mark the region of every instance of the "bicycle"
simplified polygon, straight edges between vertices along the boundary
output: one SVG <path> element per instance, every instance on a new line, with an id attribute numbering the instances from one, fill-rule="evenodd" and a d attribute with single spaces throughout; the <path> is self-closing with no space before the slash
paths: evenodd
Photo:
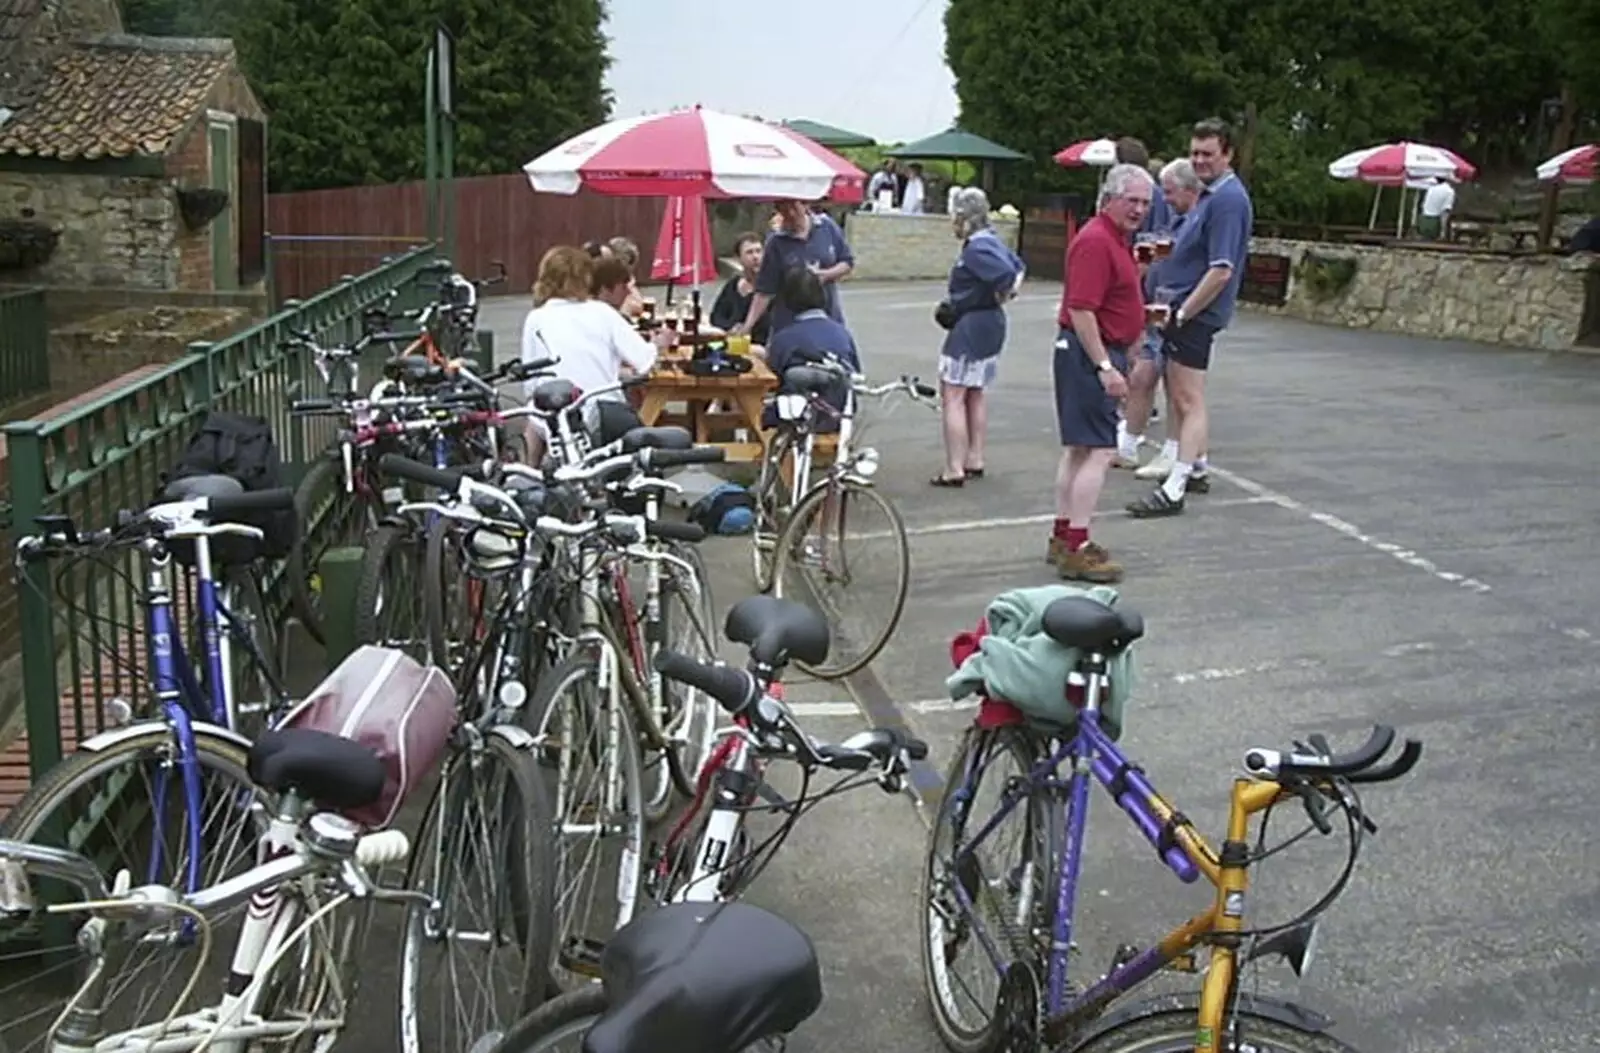
<path id="1" fill-rule="evenodd" d="M 262 530 L 229 519 L 290 508 L 293 492 L 283 489 L 245 494 L 235 479 L 197 475 L 172 485 L 191 494 L 210 488 L 215 493 L 167 501 L 138 512 L 118 512 L 114 527 L 80 534 L 69 516 L 42 516 L 36 522 L 43 533 L 20 538 L 16 550 L 17 567 L 59 555 L 104 562 L 105 555 L 136 548 L 143 570 L 144 641 L 150 666 L 144 678 L 152 693 L 156 716 L 140 720 L 128 700 L 112 700 L 113 726 L 97 731 L 35 783 L 0 824 L 0 837 L 20 841 L 65 837 L 78 850 L 111 826 L 112 807 L 152 759 L 159 774 L 152 791 L 150 854 L 143 867 L 146 882 L 155 882 L 165 864 L 170 781 L 176 776 L 182 828 L 177 834 L 198 849 L 206 840 L 200 824 L 206 810 L 201 774 L 220 774 L 237 784 L 252 734 L 274 722 L 288 704 L 287 693 L 255 630 L 270 627 L 261 609 L 247 621 L 222 595 L 234 586 L 221 587 L 213 572 L 212 539 L 260 542 Z M 196 575 L 197 630 L 204 650 L 198 670 L 184 645 L 182 627 L 174 611 L 173 549 L 192 545 Z M 241 699 L 234 651 L 237 646 L 269 691 L 265 699 L 247 704 Z M 200 850 L 182 856 L 181 848 L 170 854 L 187 860 L 181 884 L 191 894 L 202 886 Z M 111 787 L 77 799 L 102 779 Z"/>
<path id="2" fill-rule="evenodd" d="M 788 921 L 734 899 L 773 857 L 799 817 L 820 801 L 857 786 L 876 784 L 892 794 L 902 792 L 910 762 L 926 757 L 926 744 L 892 729 L 868 729 L 836 744 L 819 743 L 804 732 L 774 690 L 786 663 L 827 651 L 828 627 L 820 613 L 790 601 L 759 595 L 742 600 L 730 610 L 724 635 L 748 649 L 748 662 L 740 669 L 669 651 L 654 659 L 663 674 L 705 692 L 737 721 L 722 741 L 728 761 L 713 760 L 701 771 L 702 794 L 715 783 L 718 801 L 698 852 L 693 879 L 678 886 L 672 901 L 631 921 L 603 946 L 589 948 L 589 972 L 602 980 L 556 996 L 514 1027 L 492 1053 L 548 1053 L 598 1050 L 619 1053 L 680 1049 L 711 1053 L 776 1047 L 821 1005 L 822 994 L 815 952 L 808 938 Z M 731 848 L 746 813 L 756 807 L 758 776 L 746 761 L 756 755 L 794 759 L 807 782 L 822 767 L 847 774 L 831 788 L 813 796 L 803 787 L 797 801 L 785 803 L 786 819 L 764 843 L 735 862 Z"/>
<path id="3" fill-rule="evenodd" d="M 1233 782 L 1225 840 L 1219 854 L 1100 727 L 1100 703 L 1108 688 L 1108 664 L 1144 634 L 1139 614 L 1078 596 L 1054 600 L 1043 613 L 1042 629 L 1051 639 L 1082 656 L 1069 682 L 1076 729 L 1030 725 L 1016 720 L 968 730 L 955 757 L 930 837 L 923 883 L 923 968 L 936 1028 L 953 1053 L 1008 1049 L 1068 1048 L 1085 1053 L 1138 1050 L 1142 1053 L 1218 1053 L 1269 1048 L 1286 1053 L 1335 1053 L 1350 1049 L 1331 1035 L 1331 1021 L 1310 1010 L 1242 993 L 1237 982 L 1240 966 L 1281 955 L 1298 974 L 1305 970 L 1318 916 L 1344 891 L 1365 835 L 1376 831 L 1356 795 L 1354 785 L 1392 781 L 1408 773 L 1421 757 L 1421 742 L 1409 739 L 1391 764 L 1375 768 L 1396 738 L 1393 729 L 1379 725 L 1360 749 L 1338 756 L 1318 734 L 1287 752 L 1252 747 L 1244 756 L 1244 773 Z M 1105 788 L 1179 879 L 1190 884 L 1203 877 L 1217 888 L 1212 906 L 1145 949 L 1123 948 L 1102 978 L 1083 989 L 1069 984 L 1074 917 L 1092 777 Z M 1265 848 L 1265 828 L 1272 809 L 1291 798 L 1303 803 L 1312 824 L 1287 844 L 1311 832 L 1332 833 L 1328 801 L 1344 815 L 1351 839 L 1346 868 L 1324 898 L 1289 923 L 1252 929 L 1244 921 L 1249 868 L 1286 845 Z M 960 952 L 970 945 L 979 949 L 978 972 L 998 980 L 992 1014 L 976 1003 L 971 1015 L 955 1004 L 951 971 Z M 1107 1015 L 1109 1006 L 1167 968 L 1204 973 L 1197 999 L 1152 998 Z M 1025 828 L 1023 859 L 988 868 L 975 851 L 1012 813 L 1021 811 Z M 990 815 L 974 810 L 973 801 L 992 763 L 1012 760 L 1020 774 L 1000 778 L 1000 802 Z M 1254 849 L 1249 843 L 1251 816 L 1263 816 Z M 1200 948 L 1209 948 L 1209 964 L 1196 965 Z M 997 902 L 1014 891 L 1018 903 Z"/>
<path id="4" fill-rule="evenodd" d="M 934 406 L 935 390 L 909 375 L 875 387 L 831 356 L 784 370 L 782 393 L 773 397 L 779 425 L 764 455 L 755 491 L 756 521 L 751 541 L 757 589 L 780 596 L 805 584 L 803 600 L 822 606 L 833 628 L 834 655 L 851 653 L 840 644 L 855 644 L 859 648 L 851 657 L 821 665 L 796 662 L 804 672 L 820 679 L 841 679 L 862 669 L 885 647 L 901 616 L 909 587 L 910 545 L 899 510 L 872 484 L 880 463 L 876 449 L 853 446 L 855 421 L 861 397 L 881 398 L 903 391 L 916 402 Z M 846 537 L 864 540 L 887 536 L 895 550 L 895 557 L 856 562 L 892 572 L 891 611 L 876 632 L 847 632 L 841 604 L 826 593 L 824 586 L 852 584 L 851 562 L 843 556 Z M 838 426 L 834 460 L 819 481 L 811 478 L 817 435 L 832 421 Z M 886 528 L 847 530 L 849 506 L 866 506 L 880 514 Z M 842 409 L 829 404 L 827 395 L 842 388 L 846 394 Z M 795 582 L 785 582 L 790 568 L 797 572 Z"/>
<path id="5" fill-rule="evenodd" d="M 910 762 L 926 758 L 927 744 L 888 727 L 865 730 L 837 744 L 816 743 L 801 729 L 782 700 L 780 677 L 789 661 L 824 661 L 830 640 L 827 622 L 815 609 L 775 597 L 754 594 L 729 608 L 724 629 L 725 638 L 748 649 L 745 669 L 724 666 L 672 651 L 659 652 L 654 663 L 665 677 L 695 687 L 716 701 L 734 720 L 699 771 L 695 796 L 654 856 L 647 886 L 656 902 L 723 902 L 740 896 L 773 859 L 801 817 L 826 798 L 872 783 L 892 794 L 903 793 Z M 765 763 L 778 757 L 796 762 L 802 780 L 796 799 L 786 800 L 762 780 Z M 758 812 L 780 813 L 784 818 L 776 830 L 754 845 L 745 820 Z M 822 768 L 845 774 L 838 782 L 819 793 L 810 793 L 811 780 Z"/>
<path id="6" fill-rule="evenodd" d="M 345 814 L 375 805 L 386 796 L 387 765 L 361 743 L 317 730 L 298 728 L 265 733 L 249 750 L 246 763 L 254 783 L 277 799 L 274 804 L 255 798 L 248 807 L 269 815 L 258 841 L 260 860 L 247 871 L 185 894 L 156 883 L 130 888 L 130 874 L 121 870 L 110 884 L 94 862 L 81 854 L 49 846 L 0 839 L 0 911 L 7 916 L 87 917 L 74 938 L 85 964 L 79 988 L 43 1035 L 45 1053 L 190 1053 L 241 1053 L 265 1044 L 307 1042 L 302 1048 L 327 1049 L 349 1020 L 351 991 L 344 978 L 361 937 L 362 921 L 343 927 L 337 915 L 352 902 L 416 902 L 417 893 L 381 887 L 371 876 L 377 868 L 406 859 L 410 842 L 399 830 L 368 831 Z M 143 1011 L 121 1012 L 113 972 L 134 948 L 187 943 L 182 930 L 198 931 L 199 962 L 163 1019 L 151 1024 Z M 212 924 L 221 916 L 249 904 L 217 1002 L 191 1012 L 180 1011 L 197 990 L 210 948 Z M 65 883 L 77 891 L 79 901 L 40 904 L 31 879 Z M 414 1023 L 402 1016 L 403 1049 L 419 1050 Z M 127 1022 L 107 1027 L 113 1013 Z"/>

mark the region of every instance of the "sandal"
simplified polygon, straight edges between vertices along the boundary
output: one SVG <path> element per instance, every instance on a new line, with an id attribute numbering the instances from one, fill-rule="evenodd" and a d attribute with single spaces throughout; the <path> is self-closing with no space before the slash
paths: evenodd
<path id="1" fill-rule="evenodd" d="M 983 467 L 977 468 L 969 468 L 965 469 L 965 478 L 970 479 L 983 479 L 985 472 Z"/>
<path id="2" fill-rule="evenodd" d="M 942 488 L 960 488 L 964 486 L 966 476 L 952 477 L 948 477 L 942 474 L 930 478 L 929 483 L 932 486 Z"/>

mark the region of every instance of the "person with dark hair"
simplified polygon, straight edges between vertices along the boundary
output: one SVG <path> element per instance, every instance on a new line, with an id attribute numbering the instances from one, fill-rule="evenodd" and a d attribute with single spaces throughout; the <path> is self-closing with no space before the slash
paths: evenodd
<path id="1" fill-rule="evenodd" d="M 746 318 L 755 289 L 755 284 L 762 260 L 763 237 L 753 232 L 739 234 L 736 244 L 736 253 L 740 266 L 740 273 L 728 281 L 721 289 L 711 309 L 710 320 L 712 325 L 725 331 L 731 331 Z M 765 315 L 759 318 L 750 333 L 753 343 L 765 346 L 769 336 L 769 318 Z"/>
<path id="2" fill-rule="evenodd" d="M 1231 322 L 1244 275 L 1253 224 L 1253 206 L 1248 192 L 1231 167 L 1234 145 L 1230 126 L 1217 117 L 1198 122 L 1191 131 L 1190 162 L 1204 187 L 1199 199 L 1177 233 L 1170 257 L 1160 264 L 1160 283 L 1172 290 L 1172 311 L 1162 335 L 1161 353 L 1167 364 L 1164 378 L 1178 421 L 1178 455 L 1161 485 L 1145 498 L 1125 506 L 1128 513 L 1135 518 L 1165 517 L 1183 513 L 1187 494 L 1209 491 L 1205 462 L 1209 438 L 1209 424 L 1205 399 L 1205 382 L 1216 335 Z"/>
<path id="3" fill-rule="evenodd" d="M 615 256 L 595 259 L 590 284 L 590 293 L 593 298 L 607 303 L 621 312 L 633 286 L 633 275 L 627 264 Z"/>
<path id="4" fill-rule="evenodd" d="M 822 280 L 809 267 L 797 266 L 784 272 L 779 292 L 780 303 L 793 320 L 773 334 L 765 352 L 767 364 L 780 381 L 790 367 L 823 360 L 829 355 L 854 372 L 861 370 L 858 348 L 848 328 L 827 313 L 828 297 Z M 842 379 L 822 396 L 829 405 L 842 409 L 848 390 L 848 381 Z M 776 407 L 769 404 L 763 414 L 763 426 L 770 428 L 777 424 Z M 837 431 L 837 420 L 821 421 L 820 431 Z"/>
<path id="5" fill-rule="evenodd" d="M 1152 203 L 1137 234 L 1154 234 L 1170 230 L 1174 221 L 1158 179 L 1154 185 Z M 1124 136 L 1115 141 L 1116 163 L 1135 165 L 1150 170 L 1150 154 L 1143 141 L 1135 137 Z M 1158 176 L 1158 172 L 1151 172 L 1153 177 Z"/>
<path id="6" fill-rule="evenodd" d="M 793 316 L 778 296 L 785 273 L 795 266 L 811 267 L 822 282 L 827 298 L 827 312 L 836 322 L 843 323 L 837 283 L 854 269 L 854 256 L 838 223 L 825 213 L 814 211 L 806 201 L 784 200 L 776 204 L 783 225 L 767 237 L 748 315 L 735 331 L 752 332 L 757 322 L 770 311 L 770 330 L 774 335 L 792 322 Z"/>

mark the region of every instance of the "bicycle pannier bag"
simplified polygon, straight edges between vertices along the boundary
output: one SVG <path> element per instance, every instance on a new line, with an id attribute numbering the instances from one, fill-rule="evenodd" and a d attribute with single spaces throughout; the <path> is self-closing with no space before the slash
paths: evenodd
<path id="1" fill-rule="evenodd" d="M 424 781 L 440 761 L 449 743 L 457 718 L 457 695 L 446 673 L 434 667 L 424 667 L 402 651 L 365 644 L 351 653 L 301 702 L 284 717 L 281 727 L 317 730 L 354 740 L 373 750 L 385 764 L 387 775 L 382 796 L 370 806 L 346 811 L 347 817 L 374 830 L 390 826 L 411 791 Z"/>
<path id="2" fill-rule="evenodd" d="M 281 461 L 270 424 L 263 417 L 211 410 L 170 471 L 162 475 L 156 501 L 164 499 L 167 485 L 178 480 L 202 475 L 223 475 L 237 480 L 246 492 L 266 491 L 284 486 Z M 261 556 L 277 560 L 289 554 L 297 538 L 298 522 L 295 512 L 289 509 L 239 515 L 238 522 L 261 529 L 264 536 L 260 542 L 236 537 L 218 537 L 211 541 L 212 556 L 220 563 L 231 565 L 246 564 Z M 193 562 L 193 542 L 179 542 L 173 546 L 174 557 L 188 566 Z"/>

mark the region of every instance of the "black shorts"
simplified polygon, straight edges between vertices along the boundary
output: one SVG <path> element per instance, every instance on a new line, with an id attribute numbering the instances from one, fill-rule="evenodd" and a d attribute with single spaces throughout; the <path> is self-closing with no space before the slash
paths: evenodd
<path id="1" fill-rule="evenodd" d="M 1072 330 L 1061 329 L 1055 346 L 1053 364 L 1054 388 L 1059 437 L 1062 445 L 1089 448 L 1114 448 L 1117 444 L 1118 401 L 1106 393 L 1097 369 L 1086 352 L 1082 342 Z M 1120 370 L 1126 371 L 1127 364 L 1124 350 L 1107 346 L 1112 363 Z"/>
<path id="2" fill-rule="evenodd" d="M 1208 368 L 1216 335 L 1221 327 L 1197 320 L 1188 320 L 1181 326 L 1174 326 L 1165 330 L 1161 351 L 1166 360 L 1199 371 L 1204 371 Z"/>

